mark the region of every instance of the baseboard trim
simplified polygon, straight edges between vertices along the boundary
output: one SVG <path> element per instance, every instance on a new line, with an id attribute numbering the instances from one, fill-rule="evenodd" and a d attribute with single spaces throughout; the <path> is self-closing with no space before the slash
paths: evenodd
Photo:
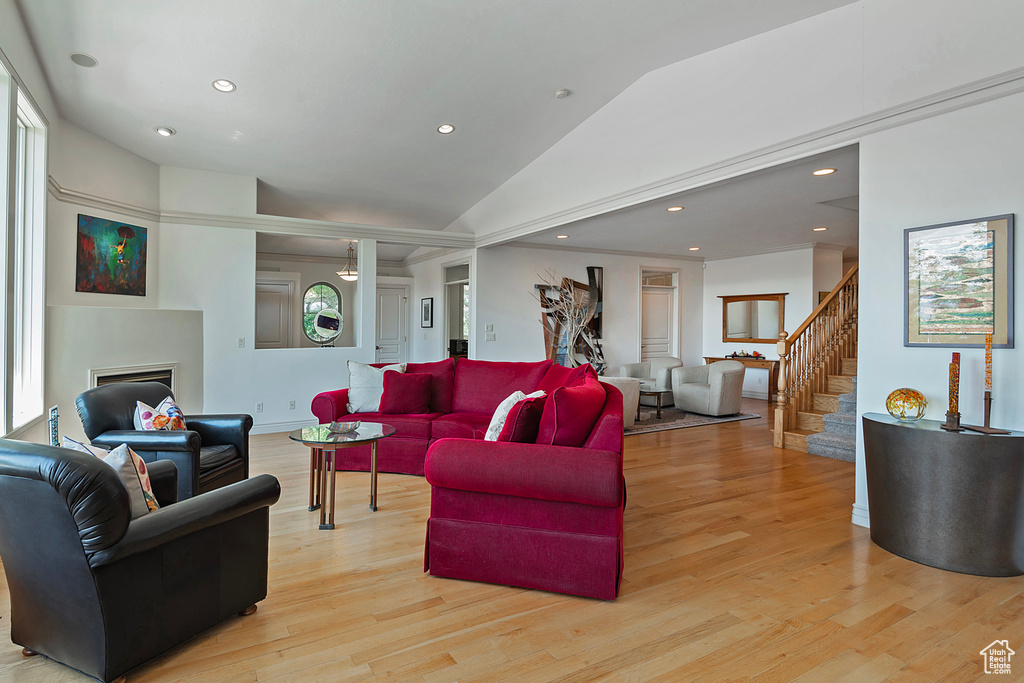
<path id="1" fill-rule="evenodd" d="M 311 417 L 303 420 L 255 424 L 251 430 L 250 434 L 268 434 L 291 431 L 300 428 L 314 426 L 315 418 Z"/>
<path id="2" fill-rule="evenodd" d="M 867 506 L 855 503 L 852 507 L 853 511 L 851 520 L 853 524 L 866 528 L 870 528 L 869 510 L 868 510 Z"/>

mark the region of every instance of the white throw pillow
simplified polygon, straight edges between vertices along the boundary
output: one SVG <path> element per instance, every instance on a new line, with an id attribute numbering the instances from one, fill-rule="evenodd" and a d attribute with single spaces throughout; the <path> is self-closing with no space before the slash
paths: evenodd
<path id="1" fill-rule="evenodd" d="M 484 437 L 485 441 L 497 441 L 509 414 L 516 403 L 525 399 L 532 398 L 537 398 L 545 395 L 545 391 L 539 390 L 528 395 L 522 392 L 517 390 L 501 402 L 493 414 Z"/>
<path id="2" fill-rule="evenodd" d="M 384 372 L 388 370 L 404 373 L 407 367 L 405 363 L 389 365 L 382 368 L 378 368 L 359 362 L 348 360 L 349 378 L 349 389 L 347 409 L 351 413 L 374 413 L 379 411 L 380 403 L 383 392 L 383 380 Z"/>
<path id="3" fill-rule="evenodd" d="M 62 447 L 93 455 L 114 469 L 125 484 L 129 492 L 132 520 L 160 508 L 153 492 L 145 462 L 125 443 L 111 451 L 75 441 L 65 436 L 62 441 Z"/>

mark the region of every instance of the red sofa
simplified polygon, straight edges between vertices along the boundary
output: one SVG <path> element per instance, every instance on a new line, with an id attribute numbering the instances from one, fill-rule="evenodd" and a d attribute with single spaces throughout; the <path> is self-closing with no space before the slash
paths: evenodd
<path id="1" fill-rule="evenodd" d="M 313 399 L 312 410 L 321 423 L 340 419 L 385 422 L 398 427 L 398 433 L 378 444 L 378 464 L 381 471 L 424 474 L 431 485 L 431 511 L 427 526 L 425 567 L 432 575 L 489 582 L 606 599 L 616 598 L 622 569 L 625 486 L 622 471 L 622 395 L 615 387 L 597 382 L 593 372 L 553 365 L 550 361 L 519 363 L 447 360 L 434 363 L 409 363 L 406 372 L 433 374 L 430 413 L 403 415 L 346 413 L 347 389 L 322 393 Z M 560 410 L 557 442 L 571 441 L 574 445 L 482 441 L 485 430 L 497 405 L 515 390 L 529 393 L 542 388 Z M 369 470 L 369 447 L 339 451 L 339 469 Z M 593 413 L 566 399 L 587 389 L 593 401 L 595 386 L 604 391 Z M 552 440 L 549 406 L 545 405 L 540 440 Z"/>

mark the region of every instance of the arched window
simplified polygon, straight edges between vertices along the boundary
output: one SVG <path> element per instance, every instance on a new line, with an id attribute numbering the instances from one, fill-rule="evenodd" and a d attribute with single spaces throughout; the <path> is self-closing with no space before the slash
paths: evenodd
<path id="1" fill-rule="evenodd" d="M 303 295 L 303 330 L 306 337 L 314 343 L 320 344 L 330 341 L 331 337 L 325 337 L 318 333 L 315 328 L 316 317 L 320 311 L 332 309 L 338 312 L 340 317 L 339 324 L 340 324 L 339 333 L 344 328 L 341 293 L 334 286 L 325 282 L 320 282 L 312 285 L 306 289 Z"/>

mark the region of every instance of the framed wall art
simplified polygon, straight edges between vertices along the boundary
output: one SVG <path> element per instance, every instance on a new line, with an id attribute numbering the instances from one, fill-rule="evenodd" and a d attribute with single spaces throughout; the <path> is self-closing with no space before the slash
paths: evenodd
<path id="1" fill-rule="evenodd" d="M 433 297 L 430 298 L 425 298 L 421 299 L 421 328 L 433 328 Z"/>
<path id="2" fill-rule="evenodd" d="M 78 219 L 75 291 L 138 296 L 146 296 L 147 229 L 115 221 L 79 214 Z"/>
<path id="3" fill-rule="evenodd" d="M 1007 214 L 984 218 L 906 229 L 904 235 L 905 287 L 904 310 L 904 346 L 956 347 L 961 348 L 984 347 L 986 334 L 993 334 L 993 348 L 1013 348 L 1013 251 L 1014 215 Z"/>

